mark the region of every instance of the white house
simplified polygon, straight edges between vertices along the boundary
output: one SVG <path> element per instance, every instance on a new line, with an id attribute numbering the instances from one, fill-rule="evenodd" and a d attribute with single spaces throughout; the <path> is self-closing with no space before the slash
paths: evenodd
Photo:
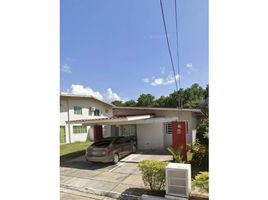
<path id="1" fill-rule="evenodd" d="M 103 137 L 114 136 L 134 136 L 136 139 L 138 149 L 164 149 L 168 146 L 172 146 L 176 147 L 181 144 L 185 145 L 193 142 L 195 137 L 195 131 L 198 119 L 203 113 L 198 109 L 182 109 L 178 110 L 177 108 L 159 108 L 137 107 L 115 107 L 111 107 L 112 111 L 111 115 L 104 117 L 92 118 L 88 118 L 71 119 L 66 122 L 71 126 L 75 124 L 81 124 L 87 127 L 91 127 L 93 137 L 89 137 L 97 140 Z"/>
<path id="2" fill-rule="evenodd" d="M 60 94 L 60 143 L 62 144 L 66 143 L 70 143 L 78 141 L 84 141 L 87 139 L 93 140 L 93 128 L 90 126 L 86 126 L 81 123 L 77 123 L 67 124 L 66 122 L 68 121 L 86 119 L 98 119 L 105 118 L 113 116 L 112 108 L 114 105 L 108 103 L 91 96 L 74 95 L 68 94 Z"/>

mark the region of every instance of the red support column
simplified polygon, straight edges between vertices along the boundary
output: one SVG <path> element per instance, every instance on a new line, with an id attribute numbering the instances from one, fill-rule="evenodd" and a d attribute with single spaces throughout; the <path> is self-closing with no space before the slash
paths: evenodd
<path id="1" fill-rule="evenodd" d="M 95 142 L 103 138 L 103 130 L 101 125 L 94 125 L 94 142 Z"/>
<path id="2" fill-rule="evenodd" d="M 183 160 L 186 160 L 187 149 L 186 128 L 186 121 L 182 121 L 178 122 L 179 121 L 173 121 L 172 124 L 172 145 L 174 149 L 176 149 L 180 146 L 182 145 L 183 147 L 182 156 Z"/>

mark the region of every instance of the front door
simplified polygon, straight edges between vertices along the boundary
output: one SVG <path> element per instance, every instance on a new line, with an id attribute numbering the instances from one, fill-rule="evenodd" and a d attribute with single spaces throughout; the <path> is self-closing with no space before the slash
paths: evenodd
<path id="1" fill-rule="evenodd" d="M 66 137 L 65 130 L 65 126 L 60 126 L 60 144 L 66 143 Z"/>

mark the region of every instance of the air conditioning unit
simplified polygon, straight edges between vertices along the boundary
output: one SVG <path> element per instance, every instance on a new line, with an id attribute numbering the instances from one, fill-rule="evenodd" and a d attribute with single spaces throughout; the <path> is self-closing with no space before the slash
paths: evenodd
<path id="1" fill-rule="evenodd" d="M 165 197 L 169 199 L 188 199 L 191 189 L 191 165 L 189 164 L 169 163 L 167 167 L 166 168 L 166 195 Z"/>
<path id="2" fill-rule="evenodd" d="M 90 107 L 90 111 L 93 112 L 95 111 L 95 107 Z"/>

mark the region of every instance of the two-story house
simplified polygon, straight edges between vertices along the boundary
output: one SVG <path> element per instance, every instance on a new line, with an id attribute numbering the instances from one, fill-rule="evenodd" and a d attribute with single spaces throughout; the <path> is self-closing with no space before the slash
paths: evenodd
<path id="1" fill-rule="evenodd" d="M 87 139 L 93 140 L 93 126 L 86 126 L 79 123 L 71 124 L 67 124 L 66 121 L 78 120 L 85 119 L 96 119 L 105 118 L 113 116 L 112 108 L 114 105 L 108 103 L 91 96 L 75 95 L 67 94 L 61 94 L 60 97 L 60 143 L 62 144 L 66 143 L 70 143 L 78 141 L 84 141 Z M 110 135 L 109 128 L 104 126 L 103 136 L 104 134 Z"/>

